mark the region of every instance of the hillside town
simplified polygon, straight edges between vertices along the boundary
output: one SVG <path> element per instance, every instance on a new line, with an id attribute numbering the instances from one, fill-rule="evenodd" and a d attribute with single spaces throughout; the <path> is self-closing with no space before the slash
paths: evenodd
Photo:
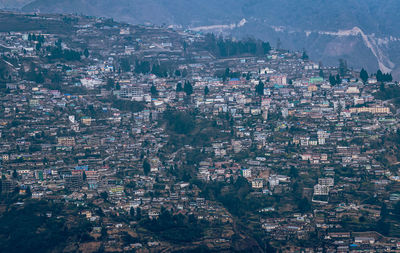
<path id="1" fill-rule="evenodd" d="M 1 175 L 0 230 L 11 229 L 16 237 L 0 234 L 0 246 L 7 252 L 23 252 L 25 246 L 40 249 L 40 244 L 10 245 L 22 239 L 19 224 L 36 216 L 42 222 L 31 232 L 37 234 L 46 229 L 77 229 L 82 236 L 77 237 L 75 232 L 54 247 L 52 252 L 347 252 L 400 252 L 400 140 L 399 123 L 400 87 L 389 74 L 378 71 L 373 74 L 354 70 L 343 61 L 337 66 L 328 66 L 310 61 L 306 52 L 291 52 L 251 38 L 241 40 L 175 28 L 121 24 L 109 19 L 67 15 L 25 15 L 6 12 L 0 14 L 16 27 L 8 30 L 0 29 L 0 171 Z M 14 216 L 26 217 L 13 224 Z M 48 240 L 62 240 L 49 234 Z"/>

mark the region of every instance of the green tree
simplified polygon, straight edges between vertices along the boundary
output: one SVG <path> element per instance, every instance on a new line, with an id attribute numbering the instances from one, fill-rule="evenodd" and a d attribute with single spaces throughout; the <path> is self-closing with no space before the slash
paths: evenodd
<path id="1" fill-rule="evenodd" d="M 135 68 L 135 73 L 140 74 L 146 74 L 150 72 L 151 70 L 150 62 L 146 61 L 136 61 Z"/>
<path id="2" fill-rule="evenodd" d="M 158 91 L 155 85 L 153 84 L 151 87 L 150 91 L 152 96 L 155 97 L 158 95 Z"/>
<path id="3" fill-rule="evenodd" d="M 152 66 L 151 73 L 159 77 L 163 77 L 163 75 L 160 65 L 156 64 L 153 64 Z"/>
<path id="4" fill-rule="evenodd" d="M 325 78 L 324 75 L 324 73 L 322 69 L 320 69 L 319 72 L 319 76 L 323 78 Z"/>
<path id="5" fill-rule="evenodd" d="M 106 89 L 110 89 L 114 88 L 115 82 L 113 78 L 108 78 L 107 80 Z"/>
<path id="6" fill-rule="evenodd" d="M 135 211 L 133 207 L 131 207 L 130 210 L 130 216 L 133 218 L 135 218 Z"/>
<path id="7" fill-rule="evenodd" d="M 309 58 L 309 57 L 306 52 L 307 51 L 303 51 L 302 55 L 302 59 L 304 60 L 308 60 Z"/>
<path id="8" fill-rule="evenodd" d="M 298 204 L 298 209 L 299 207 L 300 212 L 304 213 L 310 211 L 311 209 L 311 205 L 308 199 L 304 197 L 304 198 L 301 199 Z"/>
<path id="9" fill-rule="evenodd" d="M 258 85 L 256 85 L 255 90 L 257 94 L 262 96 L 263 94 L 264 96 L 264 83 L 260 80 Z"/>
<path id="10" fill-rule="evenodd" d="M 368 74 L 367 72 L 363 67 L 360 73 L 360 77 L 364 84 L 366 83 L 368 79 Z"/>
<path id="11" fill-rule="evenodd" d="M 136 209 L 136 220 L 139 221 L 142 219 L 141 209 L 142 208 L 138 207 Z"/>
<path id="12" fill-rule="evenodd" d="M 205 86 L 204 90 L 204 94 L 206 97 L 209 93 L 209 89 L 208 86 Z"/>
<path id="13" fill-rule="evenodd" d="M 380 71 L 379 69 L 376 74 L 376 77 L 377 81 L 382 82 L 391 82 L 392 80 L 392 75 L 389 73 L 382 73 L 381 69 Z"/>
<path id="14" fill-rule="evenodd" d="M 89 52 L 87 48 L 86 48 L 83 53 L 83 54 L 87 59 L 89 56 Z"/>
<path id="15" fill-rule="evenodd" d="M 268 54 L 270 52 L 271 48 L 270 43 L 268 42 L 262 42 L 263 53 L 266 54 Z"/>
<path id="16" fill-rule="evenodd" d="M 398 220 L 400 219 L 400 201 L 398 201 L 394 206 L 394 208 L 393 213 Z"/>
<path id="17" fill-rule="evenodd" d="M 390 223 L 386 221 L 383 218 L 381 219 L 377 222 L 376 231 L 377 231 L 385 236 L 388 236 L 390 232 Z"/>
<path id="18" fill-rule="evenodd" d="M 182 77 L 186 77 L 188 75 L 188 71 L 185 67 L 182 71 Z"/>
<path id="19" fill-rule="evenodd" d="M 125 58 L 124 58 L 120 60 L 120 65 L 121 69 L 123 72 L 127 72 L 131 71 L 131 65 L 129 59 Z M 135 70 L 136 72 L 136 69 Z"/>
<path id="20" fill-rule="evenodd" d="M 182 85 L 183 84 L 179 82 L 176 87 L 176 92 L 182 92 L 183 90 Z"/>
<path id="21" fill-rule="evenodd" d="M 31 197 L 32 195 L 30 186 L 29 185 L 26 189 L 26 195 L 27 197 Z"/>
<path id="22" fill-rule="evenodd" d="M 246 75 L 246 80 L 250 80 L 251 79 L 251 75 L 249 71 Z"/>
<path id="23" fill-rule="evenodd" d="M 329 79 L 330 84 L 333 86 L 337 85 L 336 84 L 336 80 L 334 76 L 330 74 Z"/>
<path id="24" fill-rule="evenodd" d="M 376 78 L 378 82 L 383 82 L 383 74 L 381 70 L 380 69 L 377 71 Z"/>
<path id="25" fill-rule="evenodd" d="M 169 109 L 164 112 L 163 117 L 167 122 L 167 125 L 168 129 L 173 131 L 176 133 L 180 134 L 184 134 L 186 135 L 192 132 L 195 127 L 195 118 L 190 113 Z"/>
<path id="26" fill-rule="evenodd" d="M 381 215 L 382 219 L 386 219 L 389 213 L 387 207 L 387 205 L 383 202 L 381 206 Z"/>
<path id="27" fill-rule="evenodd" d="M 289 175 L 291 178 L 296 179 L 298 176 L 298 171 L 296 167 L 295 166 L 291 166 L 290 168 Z"/>
<path id="28" fill-rule="evenodd" d="M 107 230 L 103 225 L 101 228 L 101 238 L 104 239 L 107 237 Z"/>
<path id="29" fill-rule="evenodd" d="M 150 173 L 151 168 L 150 164 L 146 158 L 143 162 L 143 166 L 144 174 L 147 175 Z"/>
<path id="30" fill-rule="evenodd" d="M 190 96 L 193 92 L 193 88 L 190 82 L 189 81 L 185 81 L 184 87 L 183 89 L 188 96 Z"/>
<path id="31" fill-rule="evenodd" d="M 336 84 L 341 84 L 342 82 L 342 80 L 339 74 L 337 74 L 336 77 Z"/>
<path id="32" fill-rule="evenodd" d="M 105 191 L 104 191 L 100 193 L 100 197 L 103 198 L 104 201 L 107 201 L 108 197 L 108 193 Z"/>
<path id="33" fill-rule="evenodd" d="M 382 81 L 385 82 L 391 81 L 390 74 L 389 73 L 385 73 L 384 75 L 383 73 Z"/>
<path id="34" fill-rule="evenodd" d="M 18 173 L 14 168 L 12 175 L 13 178 L 16 179 L 18 178 Z"/>

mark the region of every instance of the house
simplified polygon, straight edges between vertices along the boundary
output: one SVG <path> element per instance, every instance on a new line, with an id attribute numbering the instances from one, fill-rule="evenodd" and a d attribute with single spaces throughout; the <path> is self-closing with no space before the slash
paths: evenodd
<path id="1" fill-rule="evenodd" d="M 371 237 L 355 237 L 354 242 L 357 244 L 374 244 L 375 242 L 375 238 Z"/>
<path id="2" fill-rule="evenodd" d="M 264 180 L 259 178 L 252 180 L 252 188 L 257 189 L 262 189 L 264 185 Z"/>
<path id="3" fill-rule="evenodd" d="M 322 196 L 326 196 L 329 195 L 329 186 L 325 185 L 322 185 L 318 184 L 314 186 L 314 195 Z"/>
<path id="4" fill-rule="evenodd" d="M 334 178 L 320 178 L 319 177 L 318 182 L 319 185 L 331 187 L 334 186 Z"/>

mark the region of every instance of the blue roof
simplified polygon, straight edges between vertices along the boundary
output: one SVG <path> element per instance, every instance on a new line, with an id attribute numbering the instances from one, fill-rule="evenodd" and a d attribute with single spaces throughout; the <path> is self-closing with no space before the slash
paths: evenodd
<path id="1" fill-rule="evenodd" d="M 88 166 L 86 165 L 82 166 L 77 166 L 76 165 L 75 170 L 88 170 Z"/>

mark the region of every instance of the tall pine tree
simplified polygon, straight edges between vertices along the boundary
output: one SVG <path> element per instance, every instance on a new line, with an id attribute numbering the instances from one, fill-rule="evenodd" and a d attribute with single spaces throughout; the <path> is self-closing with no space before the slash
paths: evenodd
<path id="1" fill-rule="evenodd" d="M 360 73 L 360 77 L 364 84 L 368 81 L 368 74 L 367 72 L 363 67 Z"/>
<path id="2" fill-rule="evenodd" d="M 185 81 L 184 88 L 183 88 L 186 94 L 189 96 L 193 93 L 193 88 L 190 82 L 189 81 Z"/>

